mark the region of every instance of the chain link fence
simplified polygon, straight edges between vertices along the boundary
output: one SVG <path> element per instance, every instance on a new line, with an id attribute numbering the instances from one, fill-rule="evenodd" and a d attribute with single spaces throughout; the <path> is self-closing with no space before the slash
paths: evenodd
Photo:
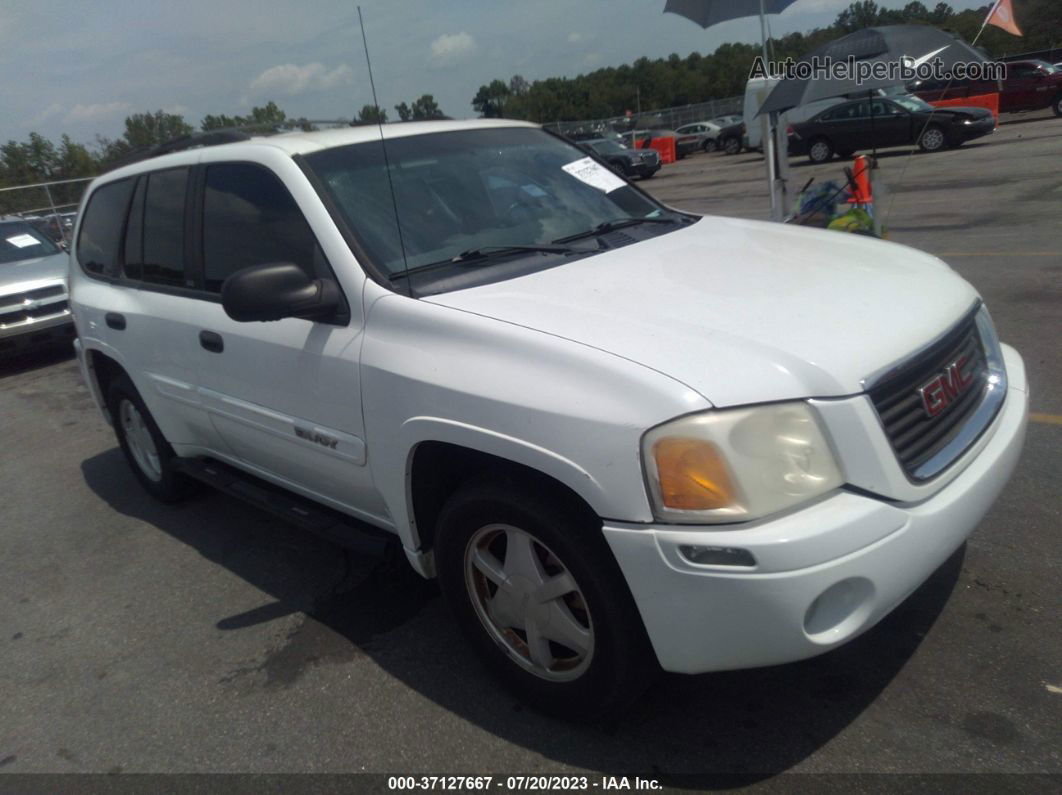
<path id="1" fill-rule="evenodd" d="M 702 103 L 645 111 L 627 116 L 620 116 L 601 119 L 550 123 L 542 125 L 564 136 L 581 136 L 614 132 L 622 133 L 634 129 L 675 129 L 686 124 L 709 120 L 727 115 L 741 115 L 743 111 L 744 96 L 736 96 L 722 99 L 717 99 Z"/>
<path id="2" fill-rule="evenodd" d="M 14 216 L 29 222 L 39 231 L 57 243 L 69 244 L 79 204 L 85 190 L 94 177 L 86 177 L 77 179 L 63 180 L 0 188 L 0 216 Z"/>

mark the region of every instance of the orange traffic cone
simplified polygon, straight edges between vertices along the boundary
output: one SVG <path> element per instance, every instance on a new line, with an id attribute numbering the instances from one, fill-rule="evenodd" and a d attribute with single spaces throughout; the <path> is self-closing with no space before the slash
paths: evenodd
<path id="1" fill-rule="evenodd" d="M 852 195 L 847 203 L 869 207 L 873 205 L 873 195 L 871 179 L 871 170 L 874 164 L 870 157 L 863 155 L 857 155 L 854 160 L 853 168 L 851 169 Z"/>

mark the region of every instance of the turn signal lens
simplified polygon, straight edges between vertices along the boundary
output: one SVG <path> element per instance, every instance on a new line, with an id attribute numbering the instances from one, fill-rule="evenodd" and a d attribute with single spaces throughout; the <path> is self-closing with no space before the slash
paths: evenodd
<path id="1" fill-rule="evenodd" d="M 698 439 L 667 437 L 659 440 L 652 446 L 659 479 L 661 500 L 666 508 L 677 510 L 715 510 L 728 507 L 736 501 L 735 491 L 727 465 L 718 449 L 713 443 Z"/>

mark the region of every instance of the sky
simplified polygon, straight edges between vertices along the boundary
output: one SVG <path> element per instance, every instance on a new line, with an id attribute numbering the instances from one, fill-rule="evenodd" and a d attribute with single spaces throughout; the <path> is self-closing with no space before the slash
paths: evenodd
<path id="1" fill-rule="evenodd" d="M 196 127 L 205 114 L 241 114 L 272 99 L 291 116 L 318 119 L 349 118 L 372 100 L 355 1 L 311 0 L 94 0 L 0 0 L 0 141 L 23 140 L 34 130 L 54 140 L 65 132 L 79 142 L 92 143 L 97 135 L 119 137 L 128 114 L 159 109 L 179 113 Z M 643 55 L 654 58 L 697 51 L 707 54 L 726 41 L 760 41 L 756 18 L 726 22 L 706 31 L 684 18 L 664 13 L 662 0 L 361 0 L 379 102 L 395 118 L 392 106 L 430 92 L 447 115 L 460 119 L 475 115 L 469 103 L 479 86 L 494 78 L 570 76 L 633 61 Z M 851 0 L 800 0 L 770 20 L 775 35 L 828 25 Z M 951 0 L 956 11 L 985 4 L 983 0 Z M 879 0 L 880 5 L 899 8 L 907 0 Z"/>

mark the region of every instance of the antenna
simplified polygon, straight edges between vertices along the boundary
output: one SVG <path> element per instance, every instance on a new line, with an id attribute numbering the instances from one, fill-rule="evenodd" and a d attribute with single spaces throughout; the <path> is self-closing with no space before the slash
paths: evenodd
<path id="1" fill-rule="evenodd" d="M 404 279 L 406 284 L 407 294 L 412 298 L 412 286 L 408 277 L 409 268 L 397 205 L 397 199 L 388 157 L 385 138 L 383 130 L 382 114 L 377 98 L 362 14 L 361 6 L 357 5 L 357 10 L 365 54 L 374 106 L 376 110 L 377 122 L 380 136 L 380 140 L 391 197 L 399 243 L 403 261 L 403 266 L 408 278 Z"/>

